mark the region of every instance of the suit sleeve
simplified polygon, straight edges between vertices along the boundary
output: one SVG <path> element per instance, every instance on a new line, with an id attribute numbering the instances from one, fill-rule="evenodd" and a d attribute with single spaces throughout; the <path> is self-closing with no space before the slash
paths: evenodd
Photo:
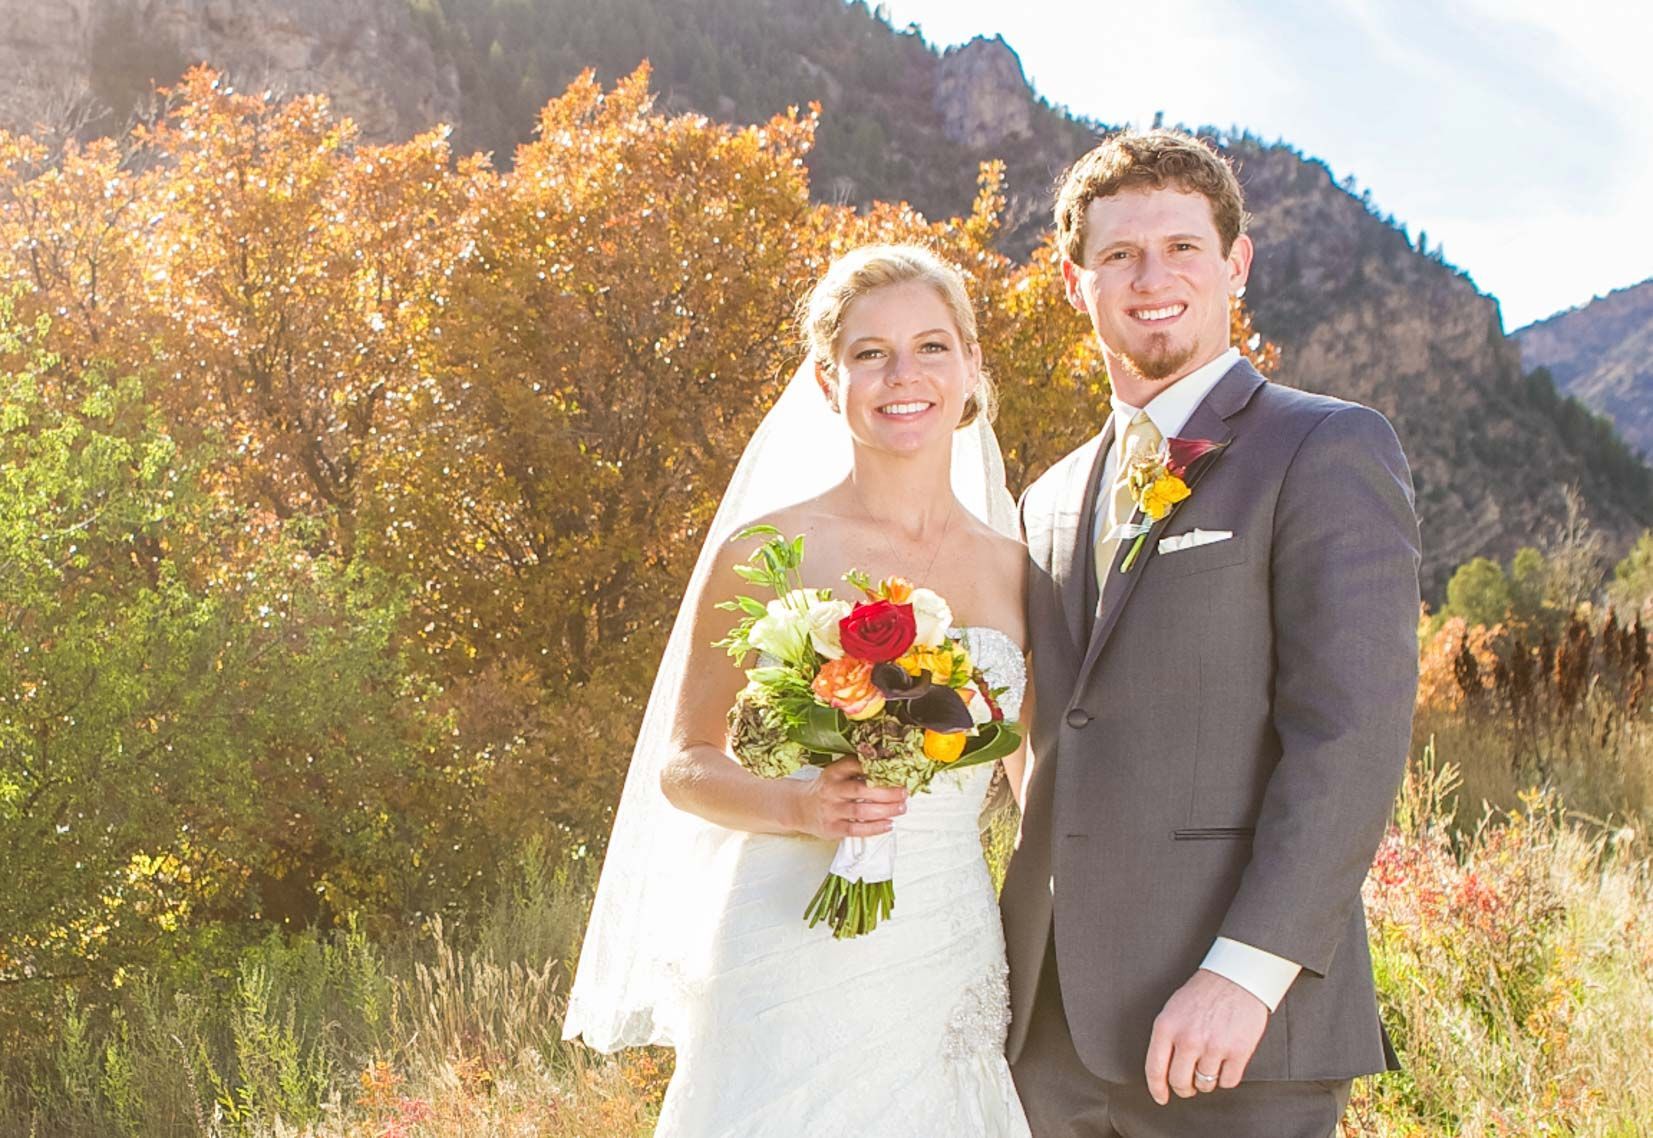
<path id="1" fill-rule="evenodd" d="M 1252 856 L 1220 930 L 1221 935 L 1299 963 L 1313 973 L 1325 974 L 1351 917 L 1407 762 L 1418 673 L 1419 539 L 1410 474 L 1394 431 L 1382 414 L 1350 405 L 1330 414 L 1307 435 L 1288 468 L 1277 503 L 1271 553 L 1271 597 L 1275 643 L 1273 719 L 1282 754 L 1269 779 L 1256 825 Z"/>

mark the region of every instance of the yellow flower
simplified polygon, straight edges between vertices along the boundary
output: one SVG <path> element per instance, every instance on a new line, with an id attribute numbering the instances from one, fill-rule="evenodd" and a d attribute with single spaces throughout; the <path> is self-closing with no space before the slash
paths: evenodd
<path id="1" fill-rule="evenodd" d="M 909 674 L 916 677 L 928 672 L 933 683 L 954 687 L 954 676 L 962 677 L 960 683 L 967 681 L 971 670 L 971 661 L 963 648 L 950 642 L 944 642 L 942 646 L 934 648 L 913 647 L 896 662 Z"/>
<path id="2" fill-rule="evenodd" d="M 926 729 L 924 733 L 923 750 L 925 755 L 934 762 L 946 764 L 956 761 L 962 753 L 966 742 L 966 734 L 962 732 L 941 733 Z"/>
<path id="3" fill-rule="evenodd" d="M 1167 473 L 1150 484 L 1142 495 L 1140 507 L 1147 516 L 1156 522 L 1162 519 L 1173 505 L 1189 497 L 1191 492 L 1182 479 L 1174 475 Z"/>

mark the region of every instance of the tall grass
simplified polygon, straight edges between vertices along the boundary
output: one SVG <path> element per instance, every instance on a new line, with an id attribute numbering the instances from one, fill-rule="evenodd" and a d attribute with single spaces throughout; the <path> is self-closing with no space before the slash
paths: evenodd
<path id="1" fill-rule="evenodd" d="M 432 918 L 418 936 L 375 946 L 359 928 L 268 938 L 244 950 L 222 975 L 188 969 L 170 981 L 150 976 L 125 985 L 94 1006 L 68 988 L 59 996 L 52 1030 L 32 1051 L 0 1056 L 0 1138 L 77 1138 L 290 1135 L 391 1138 L 503 1135 L 577 1136 L 647 1134 L 670 1061 L 650 1052 L 607 1059 L 560 1042 L 561 1012 L 591 893 L 590 876 L 531 849 L 498 899 L 463 932 Z"/>
<path id="2" fill-rule="evenodd" d="M 1381 1003 L 1406 1069 L 1357 1086 L 1345 1128 L 1348 1135 L 1570 1135 L 1620 1138 L 1647 1133 L 1653 1122 L 1653 890 L 1644 835 L 1571 817 L 1553 792 L 1527 791 L 1513 811 L 1489 811 L 1465 828 L 1455 814 L 1461 784 L 1455 764 L 1438 762 L 1431 744 L 1409 772 L 1398 809 L 1364 888 Z"/>
<path id="3" fill-rule="evenodd" d="M 607 1058 L 559 1041 L 561 1012 L 593 884 L 590 873 L 530 850 L 491 906 L 461 923 L 428 920 L 417 935 L 375 943 L 358 928 L 267 939 L 241 951 L 228 966 L 137 978 L 97 1001 L 63 992 L 51 1032 L 32 1049 L 0 1058 L 0 1138 L 144 1136 L 370 1138 L 453 1138 L 515 1134 L 554 1138 L 622 1138 L 649 1133 L 671 1068 L 670 1051 L 638 1051 Z M 1406 1069 L 1357 1084 L 1344 1125 L 1345 1138 L 1540 1135 L 1622 1138 L 1648 1133 L 1653 1115 L 1653 869 L 1643 831 L 1572 814 L 1554 789 L 1515 791 L 1511 808 L 1469 808 L 1464 770 L 1426 744 L 1413 764 L 1365 890 L 1382 1009 Z M 990 861 L 1003 862 L 1015 814 L 999 810 L 985 831 Z"/>

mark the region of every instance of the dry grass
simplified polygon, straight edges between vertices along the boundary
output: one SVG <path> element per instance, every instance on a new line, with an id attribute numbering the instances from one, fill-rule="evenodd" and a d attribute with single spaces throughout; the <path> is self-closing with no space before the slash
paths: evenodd
<path id="1" fill-rule="evenodd" d="M 229 983 L 163 991 L 158 981 L 133 985 L 100 1010 L 72 1007 L 35 1056 L 9 1056 L 0 1067 L 0 1138 L 159 1136 L 322 1138 L 448 1138 L 529 1135 L 545 1138 L 622 1138 L 650 1133 L 671 1068 L 670 1051 L 639 1051 L 606 1058 L 558 1039 L 565 986 L 590 897 L 590 877 L 555 871 L 532 857 L 496 905 L 462 930 L 433 920 L 414 943 L 381 948 L 357 932 L 270 940 L 243 955 Z M 1554 791 L 1521 791 L 1488 751 L 1468 749 L 1482 783 L 1473 800 L 1513 795 L 1513 808 L 1458 815 L 1471 797 L 1462 771 L 1425 748 L 1411 771 L 1365 893 L 1383 1007 L 1406 1070 L 1357 1084 L 1344 1129 L 1347 1138 L 1543 1135 L 1625 1138 L 1646 1133 L 1653 1113 L 1653 874 L 1644 832 L 1569 814 Z M 1014 815 L 996 815 L 987 835 L 990 857 L 1001 859 Z"/>

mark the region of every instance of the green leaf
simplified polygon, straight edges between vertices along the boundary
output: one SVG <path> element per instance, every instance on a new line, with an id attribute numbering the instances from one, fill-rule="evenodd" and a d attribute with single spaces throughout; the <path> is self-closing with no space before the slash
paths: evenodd
<path id="1" fill-rule="evenodd" d="M 789 738 L 811 750 L 828 754 L 849 755 L 857 753 L 847 737 L 849 721 L 841 711 L 816 705 L 810 709 L 804 724 L 789 731 Z"/>
<path id="2" fill-rule="evenodd" d="M 766 605 L 752 598 L 742 596 L 735 599 L 740 610 L 752 616 L 761 618 L 767 614 Z"/>
<path id="3" fill-rule="evenodd" d="M 781 536 L 781 531 L 772 525 L 758 524 L 747 528 L 730 540 L 734 542 L 746 540 L 756 536 L 777 537 Z"/>
<path id="4" fill-rule="evenodd" d="M 957 769 L 992 762 L 1011 754 L 1020 746 L 1022 740 L 1020 730 L 1003 722 L 992 722 L 980 726 L 977 735 L 968 741 L 960 758 L 948 765 L 948 769 Z"/>

